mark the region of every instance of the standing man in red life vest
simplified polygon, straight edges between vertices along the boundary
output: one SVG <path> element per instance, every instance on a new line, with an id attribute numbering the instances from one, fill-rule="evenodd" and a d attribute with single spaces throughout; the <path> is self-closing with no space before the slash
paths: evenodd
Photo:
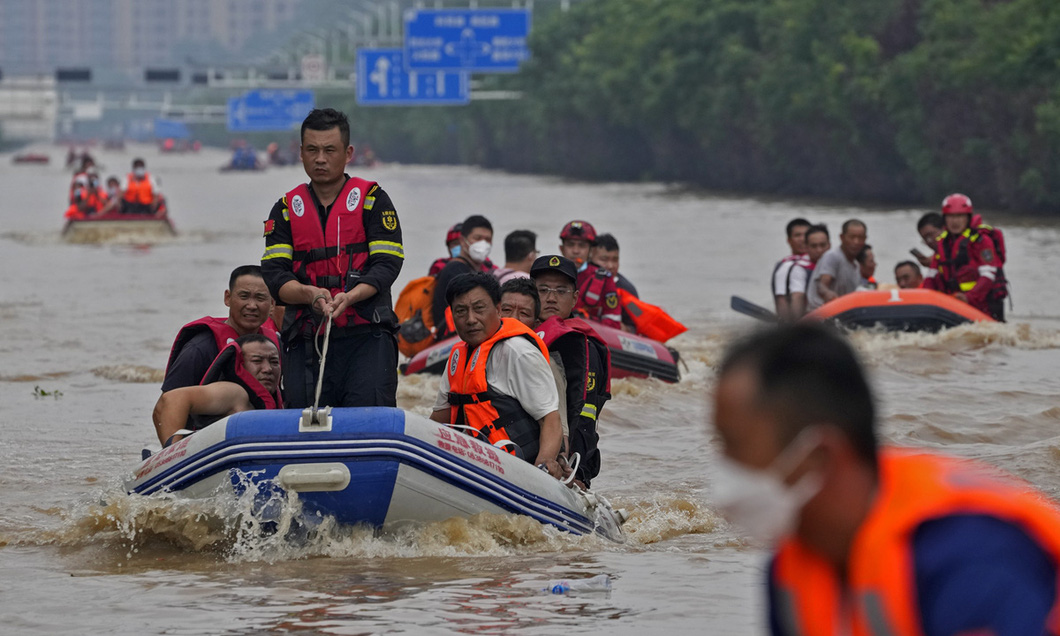
<path id="1" fill-rule="evenodd" d="M 785 319 L 790 319 L 793 314 L 789 306 L 791 293 L 790 284 L 796 263 L 805 263 L 807 259 L 806 254 L 807 250 L 805 238 L 806 232 L 812 224 L 804 218 L 794 218 L 786 224 L 786 237 L 791 253 L 776 263 L 771 278 L 771 287 L 777 315 Z"/>
<path id="2" fill-rule="evenodd" d="M 153 417 L 159 441 L 165 446 L 182 438 L 178 433 L 183 429 L 191 431 L 198 430 L 223 417 L 246 410 L 282 408 L 282 401 L 279 394 L 280 372 L 280 360 L 279 351 L 274 341 L 262 334 L 246 334 L 226 346 L 208 371 L 201 385 L 184 387 L 164 393 L 154 407 Z M 187 426 L 188 421 L 199 421 L 198 425 Z"/>
<path id="3" fill-rule="evenodd" d="M 909 448 L 878 448 L 874 397 L 850 344 L 824 326 L 800 324 L 761 332 L 733 346 L 722 361 L 714 395 L 713 427 L 724 451 L 713 459 L 713 504 L 737 526 L 774 551 L 769 576 L 769 625 L 774 636 L 891 635 L 978 635 L 1007 636 L 1060 633 L 1060 600 L 1056 572 L 1060 559 L 1060 509 L 1027 484 L 985 465 Z"/>
<path id="4" fill-rule="evenodd" d="M 344 114 L 331 108 L 311 110 L 301 126 L 301 158 L 310 182 L 293 188 L 274 205 L 265 224 L 265 249 L 262 259 L 263 276 L 274 298 L 286 307 L 283 329 L 284 400 L 293 409 L 312 405 L 320 366 L 316 343 L 323 335 L 327 315 L 333 320 L 327 362 L 324 368 L 320 406 L 396 406 L 397 370 L 397 321 L 391 298 L 391 287 L 400 272 L 404 258 L 401 230 L 394 204 L 378 184 L 345 174 L 344 169 L 353 154 L 348 120 Z"/>
<path id="5" fill-rule="evenodd" d="M 621 309 L 616 284 L 610 272 L 590 262 L 590 254 L 598 236 L 593 226 L 585 221 L 576 220 L 568 223 L 562 228 L 560 235 L 560 254 L 575 263 L 578 270 L 577 289 L 579 293 L 576 310 L 590 319 L 616 329 L 621 329 Z"/>
<path id="6" fill-rule="evenodd" d="M 493 229 L 489 220 L 480 215 L 471 215 L 460 224 L 459 249 L 456 256 L 448 261 L 444 268 L 437 274 L 431 309 L 436 339 L 440 340 L 452 336 L 453 332 L 449 326 L 446 317 L 446 310 L 448 306 L 446 299 L 446 290 L 450 282 L 458 276 L 479 271 L 486 271 L 486 264 L 492 247 Z"/>
<path id="7" fill-rule="evenodd" d="M 122 213 L 144 215 L 156 214 L 162 204 L 163 198 L 159 191 L 158 184 L 152 175 L 146 171 L 146 166 L 143 158 L 135 158 L 132 163 L 132 171 L 126 176 L 126 180 L 122 185 L 123 196 L 122 201 Z"/>
<path id="8" fill-rule="evenodd" d="M 610 398 L 610 351 L 589 322 L 573 317 L 579 293 L 575 287 L 577 274 L 574 262 L 557 254 L 538 257 L 531 269 L 531 276 L 537 288 L 541 304 L 538 332 L 563 371 L 566 382 L 566 394 L 570 448 L 570 454 L 577 453 L 581 456 L 575 480 L 582 488 L 589 488 L 592 479 L 598 475 L 601 467 L 601 458 L 599 450 L 598 420 L 604 405 Z"/>
<path id="9" fill-rule="evenodd" d="M 493 276 L 483 271 L 459 275 L 448 285 L 446 295 L 461 342 L 454 345 L 441 380 L 431 419 L 437 422 L 470 427 L 474 436 L 520 457 L 559 478 L 563 475 L 557 459 L 561 451 L 562 434 L 558 410 L 558 397 L 553 376 L 548 364 L 548 352 L 537 334 L 517 320 L 501 317 L 499 284 Z"/>
<path id="10" fill-rule="evenodd" d="M 619 293 L 619 300 L 623 301 L 623 292 L 635 298 L 639 298 L 639 294 L 634 284 L 625 276 L 619 274 L 620 258 L 620 249 L 616 238 L 610 232 L 597 236 L 595 244 L 590 251 L 590 263 L 610 272 Z M 622 327 L 625 332 L 637 333 L 636 325 L 624 306 L 622 306 Z"/>
<path id="11" fill-rule="evenodd" d="M 233 270 L 224 294 L 224 302 L 230 313 L 224 318 L 206 316 L 183 326 L 177 334 L 172 347 L 161 388 L 164 397 L 167 392 L 180 388 L 200 384 L 206 373 L 224 347 L 242 336 L 249 334 L 261 334 L 272 340 L 279 348 L 279 336 L 270 316 L 274 306 L 272 298 L 262 276 L 261 268 L 256 265 L 244 265 Z"/>
<path id="12" fill-rule="evenodd" d="M 942 212 L 946 229 L 936 238 L 936 249 L 933 261 L 935 275 L 925 280 L 923 287 L 950 294 L 1000 321 L 1004 321 L 1004 310 L 1003 299 L 1007 296 L 1003 274 L 999 275 L 1003 260 L 1000 256 L 991 237 L 987 232 L 980 232 L 970 226 L 973 210 L 970 198 L 962 194 L 952 194 L 943 201 Z"/>

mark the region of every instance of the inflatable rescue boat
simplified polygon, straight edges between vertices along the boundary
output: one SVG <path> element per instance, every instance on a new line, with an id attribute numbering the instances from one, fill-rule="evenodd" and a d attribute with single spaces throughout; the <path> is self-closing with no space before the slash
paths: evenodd
<path id="1" fill-rule="evenodd" d="M 177 232 L 169 218 L 164 202 L 161 208 L 156 214 L 124 214 L 117 210 L 103 214 L 96 214 L 81 218 L 68 218 L 62 231 L 62 239 L 71 243 L 90 243 L 113 238 L 120 235 L 175 236 Z"/>
<path id="2" fill-rule="evenodd" d="M 678 367 L 679 355 L 677 351 L 659 342 L 646 337 L 611 328 L 594 322 L 592 327 L 608 347 L 611 353 L 611 379 L 627 377 L 654 377 L 667 382 L 676 383 L 681 379 Z M 402 372 L 406 375 L 421 373 L 441 374 L 453 346 L 459 341 L 459 337 L 455 336 L 428 347 L 411 358 L 407 364 L 402 365 Z"/>
<path id="3" fill-rule="evenodd" d="M 994 322 L 992 317 L 949 295 L 926 289 L 891 289 L 876 291 L 860 291 L 844 295 L 823 305 L 805 316 L 802 320 L 832 321 L 848 328 L 881 328 L 891 331 L 925 331 L 932 332 L 970 322 Z"/>
<path id="4" fill-rule="evenodd" d="M 124 482 L 127 492 L 140 495 L 170 493 L 190 499 L 242 494 L 254 487 L 256 494 L 297 493 L 303 514 L 329 516 L 344 524 L 363 524 L 387 530 L 410 524 L 470 516 L 483 511 L 525 515 L 573 534 L 596 533 L 615 542 L 623 541 L 624 510 L 614 510 L 602 496 L 568 487 L 529 463 L 470 436 L 417 415 L 391 407 L 323 409 L 315 420 L 299 410 L 263 410 L 242 412 L 220 420 L 147 457 Z"/>

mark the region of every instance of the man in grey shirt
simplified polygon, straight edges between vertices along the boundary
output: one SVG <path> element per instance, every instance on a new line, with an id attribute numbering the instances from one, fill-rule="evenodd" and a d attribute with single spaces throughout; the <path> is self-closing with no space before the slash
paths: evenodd
<path id="1" fill-rule="evenodd" d="M 823 255 L 816 265 L 807 291 L 808 309 L 813 310 L 829 301 L 856 290 L 860 280 L 860 270 L 856 258 L 864 247 L 867 239 L 867 229 L 864 223 L 856 219 L 850 219 L 843 224 L 840 236 L 840 244 Z"/>

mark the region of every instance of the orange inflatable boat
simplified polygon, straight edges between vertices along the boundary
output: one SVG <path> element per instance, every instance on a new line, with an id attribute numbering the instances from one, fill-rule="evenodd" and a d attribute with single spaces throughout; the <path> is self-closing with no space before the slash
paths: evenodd
<path id="1" fill-rule="evenodd" d="M 893 289 L 880 291 L 863 291 L 847 294 L 825 304 L 805 316 L 802 320 L 831 320 L 849 328 L 876 327 L 896 331 L 927 331 L 932 332 L 970 322 L 994 322 L 993 318 L 951 296 L 931 290 L 921 289 Z"/>

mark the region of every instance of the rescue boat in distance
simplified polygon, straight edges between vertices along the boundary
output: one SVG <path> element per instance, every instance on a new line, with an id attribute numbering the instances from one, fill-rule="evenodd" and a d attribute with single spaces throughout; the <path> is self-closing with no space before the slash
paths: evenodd
<path id="1" fill-rule="evenodd" d="M 164 202 L 156 214 L 124 214 L 117 210 L 103 214 L 96 214 L 83 218 L 68 218 L 62 230 L 62 239 L 69 243 L 93 243 L 106 241 L 120 235 L 175 236 L 177 232 L 169 218 Z"/>
<path id="2" fill-rule="evenodd" d="M 995 322 L 992 317 L 951 296 L 933 290 L 921 289 L 891 289 L 875 291 L 860 291 L 844 295 L 825 304 L 805 316 L 802 320 L 832 321 L 848 328 L 881 328 L 891 331 L 919 331 L 936 332 L 943 329 L 971 322 Z"/>
<path id="3" fill-rule="evenodd" d="M 487 512 L 525 515 L 576 535 L 595 533 L 615 542 L 625 541 L 622 527 L 627 515 L 598 494 L 569 487 L 525 461 L 466 434 L 394 407 L 326 408 L 315 414 L 294 409 L 247 411 L 222 419 L 145 458 L 124 482 L 127 493 L 146 496 L 161 493 L 190 498 L 253 495 L 257 501 L 296 493 L 307 521 L 327 515 L 344 524 L 362 524 L 385 530 Z"/>
<path id="4" fill-rule="evenodd" d="M 678 366 L 679 354 L 676 350 L 650 338 L 611 328 L 593 321 L 592 326 L 611 352 L 611 379 L 617 379 L 627 377 L 654 377 L 673 384 L 680 380 L 680 372 Z M 442 374 L 452 348 L 460 339 L 455 336 L 449 339 L 443 340 L 419 352 L 401 367 L 402 373 L 408 375 L 419 373 Z"/>

